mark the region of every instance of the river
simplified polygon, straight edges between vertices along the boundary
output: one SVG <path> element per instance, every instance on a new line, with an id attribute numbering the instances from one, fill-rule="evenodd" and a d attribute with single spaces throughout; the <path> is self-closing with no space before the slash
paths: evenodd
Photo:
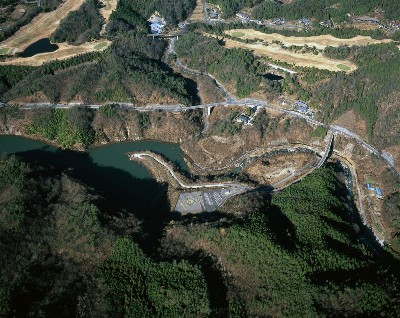
<path id="1" fill-rule="evenodd" d="M 153 179 L 152 177 L 144 167 L 139 164 L 129 160 L 128 156 L 124 153 L 132 151 L 143 151 L 148 150 L 161 154 L 177 165 L 181 169 L 187 171 L 188 168 L 183 159 L 183 154 L 179 146 L 175 144 L 151 141 L 124 142 L 91 148 L 84 153 L 64 150 L 48 145 L 42 142 L 17 136 L 0 136 L 0 153 L 15 153 L 31 161 L 36 161 L 40 163 L 46 163 L 64 169 L 73 169 L 83 171 L 91 174 L 95 174 L 98 179 L 125 190 L 139 192 L 145 192 L 143 182 L 136 181 Z"/>

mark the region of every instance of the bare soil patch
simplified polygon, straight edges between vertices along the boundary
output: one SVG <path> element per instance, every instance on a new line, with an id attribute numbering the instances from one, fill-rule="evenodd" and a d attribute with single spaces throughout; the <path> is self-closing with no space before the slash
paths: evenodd
<path id="1" fill-rule="evenodd" d="M 228 48 L 241 48 L 253 51 L 255 55 L 266 56 L 270 58 L 303 67 L 314 67 L 320 69 L 325 69 L 337 72 L 342 71 L 345 66 L 348 72 L 354 71 L 357 67 L 355 64 L 345 60 L 336 60 L 327 58 L 321 54 L 315 55 L 311 53 L 297 53 L 288 51 L 284 49 L 279 45 L 275 44 L 266 45 L 262 43 L 244 43 L 225 38 L 225 46 Z"/>
<path id="2" fill-rule="evenodd" d="M 43 13 L 34 18 L 31 23 L 23 27 L 11 37 L 0 43 L 0 49 L 6 47 L 11 48 L 13 53 L 22 52 L 27 47 L 40 39 L 49 37 L 57 28 L 61 20 L 67 16 L 69 12 L 77 10 L 84 2 L 84 0 L 66 0 L 60 7 L 55 10 L 48 13 Z"/>
<path id="3" fill-rule="evenodd" d="M 100 51 L 106 49 L 111 43 L 110 41 L 106 41 L 96 41 L 84 43 L 78 46 L 74 46 L 66 43 L 58 43 L 59 49 L 53 52 L 45 53 L 38 54 L 31 57 L 25 58 L 20 58 L 8 60 L 0 63 L 0 65 L 18 65 L 35 66 L 39 66 L 45 63 L 55 59 L 61 60 L 65 59 L 81 54 L 93 51 Z"/>
<path id="4" fill-rule="evenodd" d="M 361 137 L 365 139 L 367 138 L 367 126 L 365 120 L 363 120 L 359 114 L 353 109 L 349 110 L 344 113 L 333 122 L 334 125 L 338 125 L 344 127 L 357 134 Z"/>
<path id="5" fill-rule="evenodd" d="M 284 36 L 276 33 L 268 34 L 252 29 L 233 29 L 224 32 L 227 34 L 235 37 L 235 33 L 239 32 L 245 34 L 240 38 L 245 39 L 253 40 L 258 39 L 270 42 L 275 41 L 279 41 L 288 46 L 292 45 L 301 46 L 307 45 L 312 47 L 313 45 L 318 49 L 323 49 L 328 46 L 335 46 L 335 47 L 343 45 L 355 46 L 359 46 L 371 44 L 388 43 L 393 41 L 390 39 L 378 40 L 374 39 L 369 36 L 358 36 L 348 39 L 343 39 L 337 38 L 331 35 L 323 35 L 306 37 Z"/>
<path id="6" fill-rule="evenodd" d="M 248 175 L 251 180 L 255 181 L 259 184 L 272 184 L 281 180 L 291 175 L 293 171 L 299 170 L 304 166 L 316 158 L 314 155 L 306 153 L 291 153 L 289 154 L 283 154 L 274 156 L 267 159 L 259 159 L 253 164 L 246 168 L 244 172 Z"/>

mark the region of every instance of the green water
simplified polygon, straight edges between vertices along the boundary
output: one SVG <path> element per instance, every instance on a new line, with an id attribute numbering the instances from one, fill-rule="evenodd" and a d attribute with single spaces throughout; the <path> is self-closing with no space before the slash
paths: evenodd
<path id="1" fill-rule="evenodd" d="M 32 140 L 17 136 L 0 136 L 0 153 L 16 153 L 26 158 L 31 161 L 44 162 L 65 169 L 71 168 L 80 170 L 94 174 L 98 174 L 98 177 L 105 179 L 109 182 L 117 184 L 122 187 L 134 187 L 135 185 L 131 180 L 151 179 L 151 176 L 144 167 L 137 163 L 130 161 L 128 157 L 125 153 L 132 151 L 142 151 L 149 150 L 163 155 L 182 169 L 187 171 L 187 167 L 183 159 L 183 155 L 179 145 L 174 144 L 150 141 L 126 142 L 106 145 L 89 149 L 84 153 L 62 150 L 39 141 Z"/>

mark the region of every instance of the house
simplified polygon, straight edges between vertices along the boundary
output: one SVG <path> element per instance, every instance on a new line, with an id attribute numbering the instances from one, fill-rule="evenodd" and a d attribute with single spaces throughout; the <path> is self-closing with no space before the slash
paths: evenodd
<path id="1" fill-rule="evenodd" d="M 217 9 L 213 8 L 209 9 L 207 9 L 208 14 L 211 19 L 217 19 L 219 17 L 219 13 Z"/>
<path id="2" fill-rule="evenodd" d="M 381 198 L 379 199 L 383 198 L 381 190 L 379 187 L 376 187 L 375 190 L 378 198 Z"/>
<path id="3" fill-rule="evenodd" d="M 281 25 L 286 23 L 286 20 L 283 18 L 274 18 L 270 24 L 273 25 Z"/>
<path id="4" fill-rule="evenodd" d="M 299 24 L 300 23 L 308 27 L 311 27 L 312 25 L 312 21 L 306 18 L 302 18 L 299 20 Z"/>
<path id="5" fill-rule="evenodd" d="M 319 24 L 322 26 L 329 28 L 333 28 L 334 26 L 333 21 L 331 20 L 327 20 L 325 21 L 321 21 Z"/>
<path id="6" fill-rule="evenodd" d="M 252 118 L 244 114 L 242 114 L 237 118 L 237 122 L 242 123 L 245 125 L 252 125 Z"/>
<path id="7" fill-rule="evenodd" d="M 164 32 L 165 25 L 161 24 L 157 22 L 153 23 L 150 24 L 150 29 L 152 34 L 160 34 Z"/>
<path id="8" fill-rule="evenodd" d="M 188 24 L 188 22 L 186 21 L 182 22 L 181 21 L 178 25 L 179 28 L 182 29 L 186 28 L 186 27 Z"/>
<path id="9" fill-rule="evenodd" d="M 148 21 L 150 24 L 150 29 L 152 34 L 159 34 L 163 33 L 166 25 L 166 22 L 162 16 L 156 11 L 148 20 Z"/>
<path id="10" fill-rule="evenodd" d="M 297 112 L 304 113 L 304 114 L 308 112 L 309 111 L 309 107 L 308 106 L 305 102 L 301 101 L 295 101 L 294 105 Z"/>
<path id="11" fill-rule="evenodd" d="M 242 22 L 243 23 L 248 23 L 250 21 L 250 17 L 244 13 L 237 13 L 236 15 Z"/>
<path id="12" fill-rule="evenodd" d="M 375 190 L 375 188 L 373 186 L 372 187 L 370 183 L 367 183 L 366 186 L 368 190 Z"/>

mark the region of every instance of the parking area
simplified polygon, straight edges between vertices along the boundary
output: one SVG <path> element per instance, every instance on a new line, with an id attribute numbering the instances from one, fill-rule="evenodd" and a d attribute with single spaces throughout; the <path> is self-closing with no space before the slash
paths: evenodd
<path id="1" fill-rule="evenodd" d="M 181 193 L 176 204 L 175 211 L 183 215 L 190 214 L 196 214 L 204 212 L 212 212 L 216 210 L 225 203 L 227 199 L 243 191 L 239 189 L 231 188 L 222 188 L 224 189 L 219 189 L 207 191 L 185 192 Z"/>

